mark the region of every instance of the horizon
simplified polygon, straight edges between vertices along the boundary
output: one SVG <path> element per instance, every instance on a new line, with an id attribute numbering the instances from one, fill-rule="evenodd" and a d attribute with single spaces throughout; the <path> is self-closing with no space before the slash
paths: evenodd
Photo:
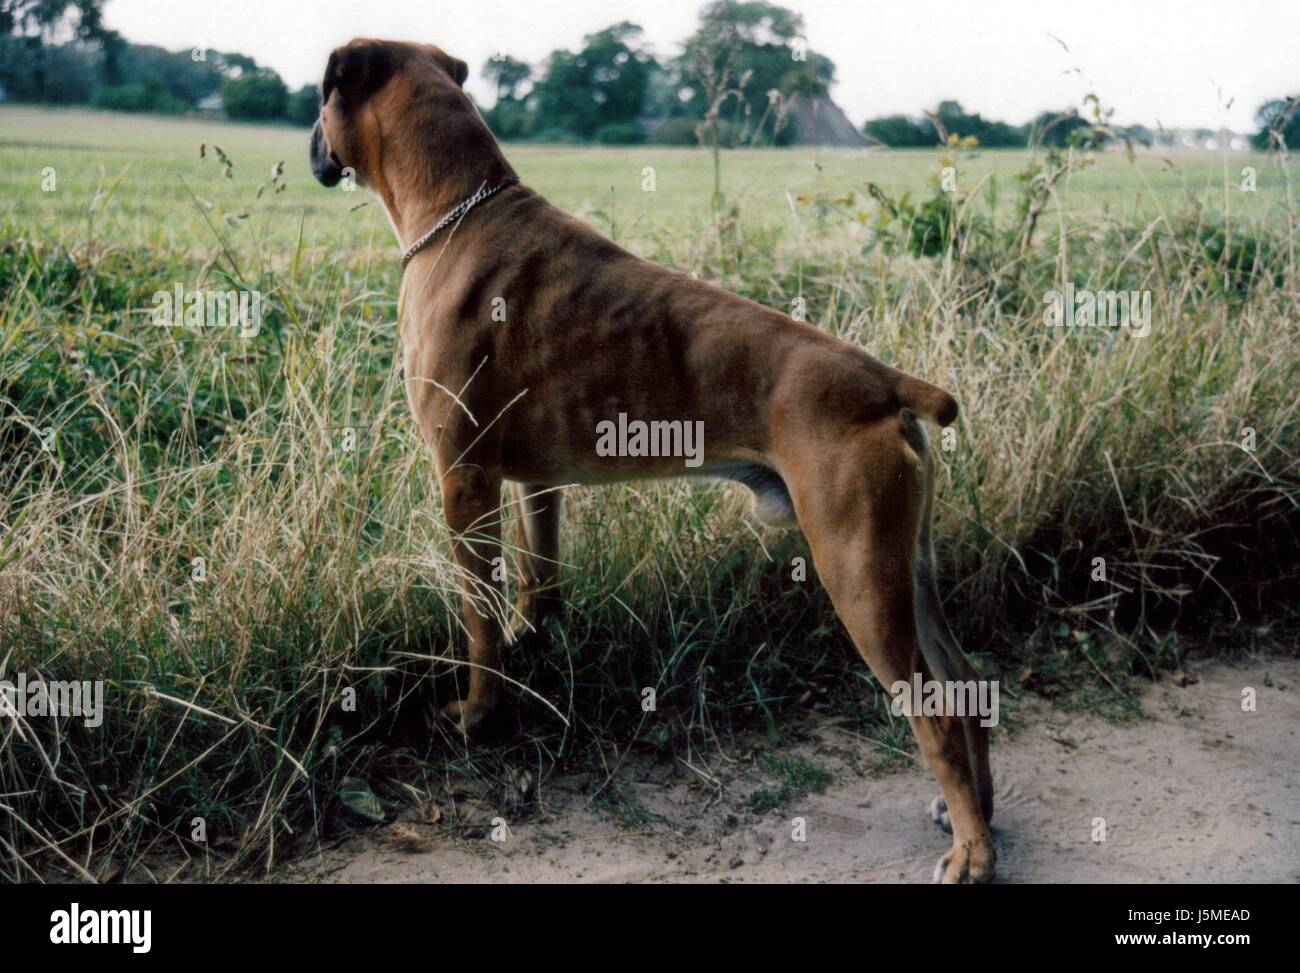
<path id="1" fill-rule="evenodd" d="M 1061 2 L 1035 3 L 1019 0 L 976 12 L 949 0 L 941 0 L 927 17 L 878 2 L 808 1 L 783 5 L 803 15 L 808 46 L 835 62 L 837 79 L 829 94 L 858 130 L 869 119 L 898 114 L 916 117 L 946 99 L 959 101 L 968 112 L 1022 126 L 1040 112 L 1079 108 L 1086 93 L 1095 92 L 1119 124 L 1246 133 L 1259 129 L 1254 114 L 1262 102 L 1296 92 L 1294 38 L 1300 31 L 1300 7 L 1281 0 L 1251 0 L 1219 10 L 1210 2 L 1177 3 L 1161 0 L 1142 5 L 1102 0 L 1083 12 Z M 249 0 L 232 0 L 218 8 L 188 0 L 161 6 L 154 0 L 107 0 L 103 20 L 131 43 L 156 45 L 174 51 L 200 47 L 242 53 L 277 71 L 291 88 L 318 83 L 329 51 L 357 35 L 436 43 L 470 66 L 466 89 L 482 107 L 493 105 L 495 90 L 482 76 L 482 64 L 495 53 L 506 53 L 537 66 L 555 49 L 576 50 L 584 36 L 626 19 L 642 27 L 645 46 L 660 60 L 675 56 L 698 22 L 701 0 L 571 0 L 560 7 L 518 9 L 517 0 L 484 0 L 472 7 L 433 12 L 413 0 L 395 0 L 362 8 L 339 0 L 294 1 L 268 6 Z M 871 44 L 883 32 L 889 42 Z M 264 28 L 249 32 L 250 21 Z"/>

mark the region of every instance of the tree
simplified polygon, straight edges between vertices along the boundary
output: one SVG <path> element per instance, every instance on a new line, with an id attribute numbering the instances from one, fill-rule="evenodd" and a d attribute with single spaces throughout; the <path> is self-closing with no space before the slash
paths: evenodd
<path id="1" fill-rule="evenodd" d="M 938 145 L 938 138 L 933 126 L 928 120 L 918 121 L 904 115 L 894 115 L 870 120 L 863 127 L 864 134 L 871 140 L 892 148 L 932 147 Z"/>
<path id="2" fill-rule="evenodd" d="M 0 0 L 0 83 L 12 97 L 43 101 L 83 102 L 89 99 L 94 83 L 91 52 L 116 34 L 104 28 L 102 21 L 102 0 Z M 86 66 L 92 66 L 91 77 L 87 77 Z"/>
<path id="3" fill-rule="evenodd" d="M 285 114 L 289 121 L 299 125 L 310 126 L 314 124 L 320 113 L 320 91 L 315 84 L 305 86 L 292 93 L 289 97 Z"/>
<path id="4" fill-rule="evenodd" d="M 1257 150 L 1279 148 L 1279 143 L 1287 148 L 1300 148 L 1300 96 L 1293 96 L 1288 98 L 1271 100 L 1261 105 L 1256 113 L 1256 120 L 1262 128 L 1252 138 L 1252 143 Z"/>
<path id="5" fill-rule="evenodd" d="M 0 0 L 0 33 L 7 35 L 38 36 L 50 43 L 60 39 L 59 35 L 69 35 L 79 40 L 99 42 L 108 34 L 102 23 L 103 0 Z"/>
<path id="6" fill-rule="evenodd" d="M 700 119 L 709 113 L 721 91 L 733 89 L 738 114 L 751 121 L 762 118 L 771 101 L 769 92 L 775 91 L 785 97 L 796 93 L 825 97 L 834 81 L 835 69 L 832 60 L 807 48 L 802 36 L 803 20 L 796 12 L 761 0 L 716 0 L 702 11 L 700 28 L 686 41 L 684 53 L 676 63 L 680 78 L 684 112 Z"/>
<path id="7" fill-rule="evenodd" d="M 625 21 L 584 37 L 584 48 L 577 54 L 558 49 L 551 54 L 545 76 L 536 86 L 538 130 L 558 128 L 586 138 L 602 127 L 633 122 L 641 112 L 648 85 L 652 59 L 648 53 L 632 45 L 642 32 L 639 26 Z"/>
<path id="8" fill-rule="evenodd" d="M 145 112 L 163 114 L 181 114 L 191 107 L 189 103 L 176 97 L 156 82 L 134 83 L 102 87 L 94 92 L 90 102 L 96 107 L 123 112 Z"/>
<path id="9" fill-rule="evenodd" d="M 503 55 L 490 58 L 484 65 L 482 72 L 484 77 L 495 82 L 497 90 L 495 102 L 491 109 L 483 112 L 484 119 L 495 134 L 504 139 L 524 137 L 530 131 L 534 120 L 528 111 L 527 94 L 523 89 L 532 78 L 532 69 L 530 65 L 512 57 Z"/>
<path id="10" fill-rule="evenodd" d="M 529 135 L 533 130 L 536 119 L 534 113 L 531 114 L 525 101 L 507 97 L 499 99 L 493 107 L 483 112 L 483 118 L 497 137 L 504 139 L 520 138 Z"/>
<path id="11" fill-rule="evenodd" d="M 225 80 L 221 89 L 222 103 L 227 115 L 232 119 L 263 120 L 275 119 L 284 116 L 288 101 L 288 89 L 277 73 L 266 67 Z"/>
<path id="12" fill-rule="evenodd" d="M 502 99 L 520 100 L 522 86 L 532 79 L 532 66 L 507 55 L 491 57 L 483 66 L 482 73 L 485 78 L 496 83 L 496 99 L 499 103 Z"/>
<path id="13" fill-rule="evenodd" d="M 948 136 L 955 134 L 961 137 L 974 137 L 981 146 L 990 147 L 1022 146 L 1026 144 L 1024 132 L 1005 123 L 985 119 L 977 113 L 967 113 L 958 101 L 946 100 L 939 103 L 932 115 Z"/>
<path id="14" fill-rule="evenodd" d="M 156 46 L 125 44 L 114 50 L 112 68 L 108 63 L 108 47 L 105 52 L 104 81 L 106 85 L 138 83 L 159 85 L 176 98 L 192 106 L 201 99 L 218 91 L 226 75 L 224 60 L 216 51 L 205 52 L 205 60 L 195 61 L 190 50 L 172 52 Z M 110 73 L 116 77 L 115 81 L 110 77 Z"/>
<path id="15" fill-rule="evenodd" d="M 62 103 L 85 103 L 95 89 L 99 74 L 97 53 L 82 43 L 46 46 L 35 36 L 20 37 L 0 35 L 0 83 L 11 100 Z"/>
<path id="16" fill-rule="evenodd" d="M 1030 124 L 1028 140 L 1030 145 L 1039 144 L 1047 146 L 1064 146 L 1070 143 L 1072 134 L 1080 130 L 1092 128 L 1088 122 L 1078 114 L 1077 109 L 1072 108 L 1067 111 L 1059 112 L 1043 112 Z"/>

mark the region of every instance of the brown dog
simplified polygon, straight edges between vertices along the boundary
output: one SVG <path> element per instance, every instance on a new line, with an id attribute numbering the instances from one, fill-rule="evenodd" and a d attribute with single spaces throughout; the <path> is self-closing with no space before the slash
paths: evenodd
<path id="1" fill-rule="evenodd" d="M 867 664 L 885 687 L 913 679 L 974 680 L 944 618 L 934 578 L 930 531 L 934 461 L 919 415 L 947 426 L 958 410 L 948 393 L 883 364 L 817 328 L 630 254 L 520 184 L 463 88 L 467 65 L 433 46 L 357 39 L 331 53 L 323 83 L 321 113 L 312 137 L 312 171 L 328 187 L 350 174 L 382 200 L 406 255 L 400 330 L 408 397 L 423 437 L 435 456 L 455 559 L 467 578 L 463 598 L 471 672 L 468 696 L 448 712 L 471 737 L 489 730 L 502 702 L 502 647 L 511 637 L 496 618 L 476 607 L 493 581 L 503 480 L 513 481 L 522 516 L 520 615 L 536 626 L 548 609 L 558 555 L 559 485 L 698 474 L 735 479 L 751 488 L 760 519 L 802 528 L 833 605 Z M 940 860 L 935 876 L 949 883 L 993 878 L 992 789 L 986 732 L 974 716 L 910 715 L 911 725 L 942 792 L 931 813 L 953 832 L 953 848 Z M 597 440 L 617 422 L 619 431 L 650 423 L 653 445 L 681 445 L 681 429 L 703 429 L 703 446 L 692 460 L 659 448 L 599 449 Z M 423 249 L 411 246 L 449 215 L 453 216 Z"/>

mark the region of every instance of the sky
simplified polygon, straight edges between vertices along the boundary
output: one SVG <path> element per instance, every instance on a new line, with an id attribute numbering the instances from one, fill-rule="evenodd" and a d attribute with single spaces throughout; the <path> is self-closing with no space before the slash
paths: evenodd
<path id="1" fill-rule="evenodd" d="M 1079 106 L 1084 95 L 1094 90 L 1120 123 L 1255 130 L 1254 110 L 1267 99 L 1300 92 L 1300 0 L 804 0 L 782 4 L 803 14 L 808 48 L 831 57 L 838 69 L 832 96 L 855 124 L 886 114 L 916 114 L 950 97 L 985 116 L 1019 125 L 1043 110 Z M 578 49 L 584 35 L 625 19 L 642 26 L 648 47 L 660 56 L 673 56 L 696 26 L 701 0 L 223 0 L 107 0 L 104 21 L 131 41 L 176 49 L 202 47 L 239 51 L 277 70 L 291 87 L 319 82 L 330 50 L 356 36 L 433 42 L 468 63 L 472 72 L 465 86 L 482 105 L 490 104 L 495 90 L 481 78 L 482 63 L 499 52 L 539 65 L 555 48 Z"/>

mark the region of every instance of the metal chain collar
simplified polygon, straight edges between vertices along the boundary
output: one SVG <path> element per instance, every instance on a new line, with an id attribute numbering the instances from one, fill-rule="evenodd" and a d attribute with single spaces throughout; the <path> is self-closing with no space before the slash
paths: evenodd
<path id="1" fill-rule="evenodd" d="M 440 231 L 459 220 L 474 206 L 503 189 L 517 182 L 516 178 L 510 178 L 490 187 L 481 188 L 473 195 L 460 203 L 450 211 L 432 228 L 411 244 L 403 253 L 401 263 L 403 269 L 418 252 L 426 247 Z"/>

